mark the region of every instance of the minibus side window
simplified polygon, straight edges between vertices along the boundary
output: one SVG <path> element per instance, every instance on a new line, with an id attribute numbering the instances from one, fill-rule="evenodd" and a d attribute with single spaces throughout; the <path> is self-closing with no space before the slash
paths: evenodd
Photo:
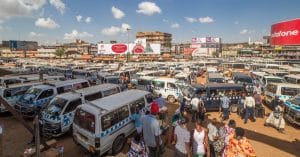
<path id="1" fill-rule="evenodd" d="M 90 86 L 89 85 L 88 82 L 82 82 L 81 84 L 81 88 L 85 88 Z"/>
<path id="2" fill-rule="evenodd" d="M 103 92 L 104 97 L 115 94 L 120 92 L 119 88 L 113 88 L 108 90 L 107 90 Z"/>
<path id="3" fill-rule="evenodd" d="M 53 89 L 50 89 L 43 91 L 40 95 L 38 99 L 38 100 L 41 99 L 49 97 L 53 95 L 54 94 Z"/>
<path id="4" fill-rule="evenodd" d="M 124 120 L 124 119 L 129 117 L 129 110 L 127 105 L 124 106 L 118 110 L 119 119 L 117 123 L 123 120 Z"/>
<path id="5" fill-rule="evenodd" d="M 138 112 L 145 107 L 145 103 L 144 98 L 142 98 L 130 104 L 130 110 L 131 114 Z"/>
<path id="6" fill-rule="evenodd" d="M 282 95 L 286 95 L 293 96 L 298 95 L 296 94 L 300 93 L 300 89 L 298 88 L 283 87 L 282 86 L 281 93 Z"/>
<path id="7" fill-rule="evenodd" d="M 100 92 L 96 93 L 90 95 L 86 95 L 85 97 L 85 100 L 91 101 L 102 98 L 102 93 Z"/>
<path id="8" fill-rule="evenodd" d="M 81 99 L 77 99 L 72 101 L 71 101 L 67 107 L 64 112 L 64 114 L 71 112 L 75 110 L 77 106 L 81 105 L 82 103 Z"/>
<path id="9" fill-rule="evenodd" d="M 102 131 L 104 131 L 111 127 L 112 126 L 117 123 L 119 118 L 118 117 L 118 113 L 117 111 L 113 111 L 101 117 Z"/>
<path id="10" fill-rule="evenodd" d="M 170 89 L 177 89 L 176 85 L 172 83 L 167 83 L 167 88 Z"/>

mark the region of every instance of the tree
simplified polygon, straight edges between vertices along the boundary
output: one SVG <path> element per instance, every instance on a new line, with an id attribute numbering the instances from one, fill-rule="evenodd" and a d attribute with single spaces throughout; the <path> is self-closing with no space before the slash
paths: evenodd
<path id="1" fill-rule="evenodd" d="M 61 61 L 62 56 L 65 55 L 65 49 L 62 47 L 58 47 L 60 48 L 56 49 L 55 55 L 59 57 Z"/>

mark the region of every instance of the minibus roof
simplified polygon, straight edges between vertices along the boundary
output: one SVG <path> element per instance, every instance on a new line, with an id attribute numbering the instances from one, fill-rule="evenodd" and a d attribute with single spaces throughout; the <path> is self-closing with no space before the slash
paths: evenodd
<path id="1" fill-rule="evenodd" d="M 101 110 L 111 111 L 117 109 L 117 108 L 129 103 L 146 95 L 147 94 L 149 94 L 149 92 L 140 90 L 129 90 L 127 91 L 126 91 L 116 94 L 96 100 L 89 102 L 88 104 L 93 106 Z"/>

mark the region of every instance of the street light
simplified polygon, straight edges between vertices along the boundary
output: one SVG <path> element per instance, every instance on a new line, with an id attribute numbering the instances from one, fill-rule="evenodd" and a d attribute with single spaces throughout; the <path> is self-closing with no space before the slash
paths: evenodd
<path id="1" fill-rule="evenodd" d="M 126 28 L 128 35 L 127 33 L 128 36 L 127 45 L 128 43 L 127 52 L 128 50 L 127 55 L 127 62 L 129 62 L 130 53 L 129 48 L 129 32 L 131 29 L 130 28 Z"/>

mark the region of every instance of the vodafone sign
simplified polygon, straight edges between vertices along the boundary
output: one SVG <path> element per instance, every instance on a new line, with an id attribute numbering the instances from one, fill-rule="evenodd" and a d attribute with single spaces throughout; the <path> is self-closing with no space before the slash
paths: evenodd
<path id="1" fill-rule="evenodd" d="M 300 19 L 296 19 L 294 20 L 293 20 L 282 22 L 272 25 L 271 30 L 271 44 L 274 45 L 300 45 Z"/>

